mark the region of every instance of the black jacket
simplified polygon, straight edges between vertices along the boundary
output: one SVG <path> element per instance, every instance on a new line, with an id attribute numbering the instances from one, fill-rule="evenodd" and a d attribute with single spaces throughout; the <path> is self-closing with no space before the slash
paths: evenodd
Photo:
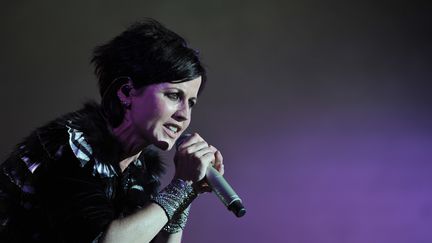
<path id="1" fill-rule="evenodd" d="M 146 204 L 157 191 L 159 184 L 159 177 L 163 172 L 163 165 L 155 151 L 148 149 L 143 152 L 138 160 L 130 164 L 126 170 L 121 172 L 118 163 L 120 161 L 121 147 L 118 141 L 112 135 L 96 103 L 87 103 L 82 109 L 59 118 L 36 130 L 21 143 L 16 148 L 1 166 L 0 177 L 0 242 L 88 242 L 97 241 L 112 220 L 129 214 Z"/>

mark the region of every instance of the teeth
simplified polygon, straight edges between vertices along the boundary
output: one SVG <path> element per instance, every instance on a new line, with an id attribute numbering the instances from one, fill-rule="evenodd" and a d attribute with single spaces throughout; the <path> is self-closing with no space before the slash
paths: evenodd
<path id="1" fill-rule="evenodd" d="M 178 131 L 178 128 L 174 126 L 168 125 L 168 128 L 175 133 Z"/>

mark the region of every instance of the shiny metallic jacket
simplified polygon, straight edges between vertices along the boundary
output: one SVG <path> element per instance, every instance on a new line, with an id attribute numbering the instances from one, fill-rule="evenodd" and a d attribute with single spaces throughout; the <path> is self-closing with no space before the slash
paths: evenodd
<path id="1" fill-rule="evenodd" d="M 159 178 L 164 171 L 162 163 L 157 153 L 150 149 L 144 150 L 139 159 L 130 164 L 126 170 L 121 172 L 118 163 L 120 161 L 121 147 L 119 143 L 112 135 L 96 103 L 86 103 L 84 108 L 61 117 L 34 131 L 17 146 L 8 158 L 0 167 L 0 242 L 97 242 L 112 220 L 130 214 L 144 205 L 156 194 L 160 183 Z"/>

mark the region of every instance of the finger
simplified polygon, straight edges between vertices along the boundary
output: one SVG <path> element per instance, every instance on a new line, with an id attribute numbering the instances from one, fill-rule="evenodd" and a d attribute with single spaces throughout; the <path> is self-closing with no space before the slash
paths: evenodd
<path id="1" fill-rule="evenodd" d="M 214 152 L 218 151 L 218 149 L 212 145 L 209 145 L 209 146 L 213 151 L 214 149 Z"/>
<path id="2" fill-rule="evenodd" d="M 196 152 L 205 148 L 208 148 L 208 146 L 207 142 L 203 141 L 201 141 L 196 143 L 195 143 L 184 149 L 184 152 L 185 150 L 187 154 L 191 154 Z"/>
<path id="3" fill-rule="evenodd" d="M 214 166 L 218 172 L 222 175 L 224 174 L 224 167 L 222 153 L 221 155 L 220 151 L 217 151 L 215 154 L 215 164 Z"/>
<path id="4" fill-rule="evenodd" d="M 213 149 L 209 147 L 205 147 L 201 149 L 200 150 L 195 152 L 195 156 L 199 158 L 203 156 L 205 154 L 209 153 L 213 153 L 213 154 L 215 153 Z"/>
<path id="5" fill-rule="evenodd" d="M 183 149 L 188 147 L 193 144 L 202 141 L 204 141 L 202 137 L 197 133 L 195 133 L 191 136 L 185 139 L 178 148 L 178 150 L 183 150 Z"/>
<path id="6" fill-rule="evenodd" d="M 211 162 L 215 160 L 215 156 L 213 152 L 211 151 L 201 156 L 201 161 L 204 167 L 207 168 L 211 163 Z"/>
<path id="7" fill-rule="evenodd" d="M 222 155 L 218 149 L 212 145 L 209 146 L 214 150 L 215 154 L 216 157 L 216 153 L 219 152 L 218 154 L 218 158 L 217 156 L 214 164 L 216 165 L 222 162 L 223 162 L 223 158 Z"/>

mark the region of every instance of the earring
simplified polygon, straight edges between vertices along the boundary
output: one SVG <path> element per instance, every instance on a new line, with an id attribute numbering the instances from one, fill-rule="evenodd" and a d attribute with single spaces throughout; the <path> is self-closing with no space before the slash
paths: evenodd
<path id="1" fill-rule="evenodd" d="M 121 105 L 122 104 L 124 108 L 129 109 L 131 105 L 130 102 L 126 101 L 121 101 Z"/>

